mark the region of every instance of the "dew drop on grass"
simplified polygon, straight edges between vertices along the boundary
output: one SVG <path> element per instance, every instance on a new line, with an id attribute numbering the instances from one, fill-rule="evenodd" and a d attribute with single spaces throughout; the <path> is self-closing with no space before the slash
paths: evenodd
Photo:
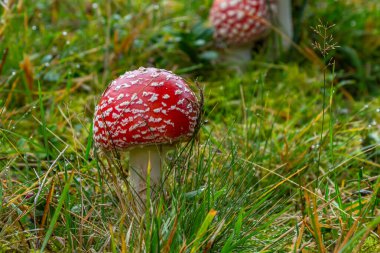
<path id="1" fill-rule="evenodd" d="M 37 26 L 33 25 L 32 28 L 33 31 L 36 31 L 37 30 Z"/>
<path id="2" fill-rule="evenodd" d="M 98 8 L 98 4 L 97 3 L 93 3 L 92 6 L 93 9 L 97 9 Z"/>
<path id="3" fill-rule="evenodd" d="M 11 73 L 12 76 L 16 75 L 16 73 L 17 72 L 13 71 Z"/>
<path id="4" fill-rule="evenodd" d="M 368 109 L 369 107 L 369 105 L 367 103 L 365 106 L 364 104 L 364 109 Z"/>
<path id="5" fill-rule="evenodd" d="M 63 31 L 62 34 L 63 36 L 67 36 L 67 32 L 65 31 Z"/>
<path id="6" fill-rule="evenodd" d="M 319 149 L 320 145 L 318 144 L 314 144 L 316 145 L 312 145 L 311 148 L 311 149 L 316 150 L 314 149 Z"/>
<path id="7" fill-rule="evenodd" d="M 66 45 L 69 45 L 70 43 L 70 41 L 68 39 L 66 42 Z"/>
<path id="8" fill-rule="evenodd" d="M 380 113 L 380 108 L 377 108 L 376 111 L 378 113 Z"/>
<path id="9" fill-rule="evenodd" d="M 49 67 L 50 65 L 49 61 L 48 63 L 47 61 L 44 65 L 45 67 Z"/>

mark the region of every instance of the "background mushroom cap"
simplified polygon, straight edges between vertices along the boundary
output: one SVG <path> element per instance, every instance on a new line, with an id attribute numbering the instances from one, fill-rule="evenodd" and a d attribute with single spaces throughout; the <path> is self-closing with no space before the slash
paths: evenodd
<path id="1" fill-rule="evenodd" d="M 141 68 L 137 70 L 129 71 L 122 75 L 111 83 L 103 94 L 98 104 L 95 109 L 94 124 L 93 128 L 95 144 L 104 149 L 109 149 L 113 148 L 122 149 L 138 145 L 168 144 L 191 138 L 194 132 L 199 114 L 199 107 L 198 100 L 194 93 L 183 79 L 169 71 L 153 68 Z"/>
<path id="2" fill-rule="evenodd" d="M 270 15 L 269 7 L 266 0 L 215 0 L 210 12 L 210 20 L 214 28 L 214 36 L 217 41 L 222 41 L 229 45 L 243 45 L 248 44 L 260 38 L 266 34 L 268 30 L 268 26 L 263 21 L 268 19 Z M 274 1 L 272 0 L 270 5 L 274 5 Z"/>

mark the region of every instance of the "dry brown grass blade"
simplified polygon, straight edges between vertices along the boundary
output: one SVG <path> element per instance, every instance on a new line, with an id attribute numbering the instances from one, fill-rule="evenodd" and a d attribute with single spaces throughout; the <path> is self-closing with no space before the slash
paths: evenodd
<path id="1" fill-rule="evenodd" d="M 44 228 L 48 213 L 49 213 L 49 209 L 52 198 L 54 193 L 55 183 L 53 180 L 48 194 L 48 195 L 46 199 L 46 203 L 44 208 L 44 212 L 41 221 L 40 225 L 41 231 L 40 230 L 41 234 Z"/>
<path id="2" fill-rule="evenodd" d="M 127 252 L 126 237 L 124 234 L 124 226 L 125 216 L 124 214 L 121 218 L 119 225 L 119 239 L 121 243 L 121 251 L 122 253 L 126 253 Z"/>
<path id="3" fill-rule="evenodd" d="M 18 0 L 17 7 L 17 12 L 20 13 L 22 12 L 24 5 L 24 0 Z"/>
<path id="4" fill-rule="evenodd" d="M 307 168 L 309 167 L 306 165 L 287 177 L 285 178 L 284 176 L 283 180 L 278 183 L 272 187 L 266 192 L 261 196 L 266 196 L 268 194 L 273 191 L 284 183 L 290 181 L 290 179 L 294 177 L 296 175 L 300 173 Z"/>
<path id="5" fill-rule="evenodd" d="M 318 236 L 317 244 L 320 251 L 320 252 L 324 253 L 327 252 L 325 247 L 323 243 L 321 228 L 322 228 L 320 221 L 319 223 L 318 211 L 316 199 L 315 197 L 312 197 L 314 209 L 313 212 L 312 221 L 315 227 L 316 233 Z"/>
<path id="6" fill-rule="evenodd" d="M 3 67 L 5 64 L 6 58 L 7 60 L 8 50 L 10 49 L 6 48 L 5 48 L 3 52 L 2 58 L 0 64 L 0 75 L 1 75 Z"/>
<path id="7" fill-rule="evenodd" d="M 117 54 L 122 53 L 128 53 L 129 49 L 130 49 L 132 44 L 135 40 L 135 38 L 141 33 L 139 32 L 143 30 L 147 27 L 148 23 L 147 20 L 144 20 L 143 22 L 134 29 L 133 30 L 130 35 L 124 38 L 120 44 L 120 47 L 118 47 L 116 52 Z"/>
<path id="8" fill-rule="evenodd" d="M 164 253 L 166 253 L 170 251 L 170 247 L 172 243 L 177 227 L 177 221 L 178 223 L 177 216 L 174 221 L 173 227 L 171 231 L 168 239 L 162 251 Z"/>
<path id="9" fill-rule="evenodd" d="M 306 222 L 305 224 L 309 231 L 313 236 L 317 245 L 319 252 L 323 253 L 327 252 L 325 247 L 323 243 L 321 228 L 321 225 L 319 221 L 318 214 L 318 210 L 317 206 L 316 197 L 313 195 L 310 197 L 308 192 L 305 191 L 304 195 L 305 197 L 305 201 L 308 211 L 308 213 L 311 225 L 309 226 Z"/>
<path id="10" fill-rule="evenodd" d="M 352 236 L 358 227 L 358 224 L 361 219 L 362 218 L 357 218 L 354 223 L 347 233 L 342 243 L 337 244 L 334 250 L 335 253 L 341 252 L 342 247 L 344 247 Z"/>
<path id="11" fill-rule="evenodd" d="M 12 4 L 13 1 L 9 1 L 8 4 L 4 3 L 5 2 L 0 1 L 0 9 L 3 9 L 3 11 L 2 15 L 0 15 L 3 19 L 3 20 L 7 21 L 9 15 L 11 14 L 10 11 Z M 0 40 L 2 39 L 3 35 L 4 32 L 8 24 L 9 23 L 5 22 L 0 27 Z"/>
<path id="12" fill-rule="evenodd" d="M 51 6 L 52 6 L 51 11 L 51 20 L 53 24 L 57 22 L 58 18 L 59 8 L 59 2 L 58 0 L 54 0 Z"/>
<path id="13" fill-rule="evenodd" d="M 311 122 L 296 135 L 290 141 L 290 143 L 293 143 L 299 139 L 314 125 L 321 119 L 323 115 L 327 113 L 330 107 L 330 105 L 327 105 L 325 109 L 320 112 Z"/>
<path id="14" fill-rule="evenodd" d="M 20 64 L 20 68 L 24 71 L 24 73 L 28 87 L 31 93 L 34 89 L 33 87 L 34 79 L 33 70 L 33 66 L 30 60 L 29 56 L 25 55 L 23 60 Z"/>
<path id="15" fill-rule="evenodd" d="M 293 250 L 291 251 L 296 252 L 300 248 L 303 236 L 305 229 L 305 218 L 303 223 L 302 221 L 302 223 L 300 227 L 298 235 L 297 234 L 294 241 Z"/>
<path id="16" fill-rule="evenodd" d="M 5 108 L 9 108 L 8 107 L 12 100 L 12 96 L 18 82 L 19 82 L 19 78 L 16 78 L 12 84 L 11 88 L 8 94 L 5 104 Z"/>
<path id="17" fill-rule="evenodd" d="M 180 253 L 186 252 L 187 248 L 188 248 L 186 242 L 185 238 L 182 246 L 180 250 Z"/>

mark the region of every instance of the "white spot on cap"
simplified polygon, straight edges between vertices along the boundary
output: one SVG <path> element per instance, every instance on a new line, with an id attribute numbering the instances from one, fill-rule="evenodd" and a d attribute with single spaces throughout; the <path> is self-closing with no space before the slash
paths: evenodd
<path id="1" fill-rule="evenodd" d="M 160 108 L 155 108 L 153 111 L 153 112 L 158 113 L 160 113 L 162 111 L 162 107 L 158 107 Z"/>
<path id="2" fill-rule="evenodd" d="M 131 101 L 133 101 L 137 99 L 138 98 L 137 93 L 134 93 L 131 98 Z"/>
<path id="3" fill-rule="evenodd" d="M 150 116 L 148 120 L 148 122 L 155 122 L 156 123 L 161 121 L 163 119 L 161 118 L 155 118 L 151 116 Z"/>
<path id="4" fill-rule="evenodd" d="M 120 114 L 114 113 L 112 113 L 112 118 L 114 119 L 118 119 L 120 116 Z"/>
<path id="5" fill-rule="evenodd" d="M 133 137 L 131 138 L 136 139 L 141 137 L 141 135 L 140 134 L 136 134 L 131 136 Z"/>
<path id="6" fill-rule="evenodd" d="M 160 87 L 164 85 L 164 82 L 152 82 L 151 85 L 153 87 Z"/>
<path id="7" fill-rule="evenodd" d="M 245 15 L 243 11 L 238 11 L 237 14 L 237 19 L 239 20 L 243 19 Z"/>
<path id="8" fill-rule="evenodd" d="M 164 124 L 165 123 L 174 127 L 175 126 L 173 122 L 170 120 L 164 120 Z"/>
<path id="9" fill-rule="evenodd" d="M 228 6 L 229 5 L 225 2 L 227 1 L 224 1 L 220 3 L 220 6 L 221 10 L 225 10 Z"/>
<path id="10" fill-rule="evenodd" d="M 158 100 L 158 94 L 154 93 L 152 95 L 148 100 L 148 101 L 152 102 L 156 102 L 154 101 Z"/>
<path id="11" fill-rule="evenodd" d="M 119 100 L 123 98 L 124 96 L 124 94 L 122 93 L 118 95 L 117 100 Z"/>

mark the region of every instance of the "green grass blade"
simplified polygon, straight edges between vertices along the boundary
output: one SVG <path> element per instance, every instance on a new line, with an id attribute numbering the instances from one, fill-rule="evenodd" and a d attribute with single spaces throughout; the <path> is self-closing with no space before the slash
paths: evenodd
<path id="1" fill-rule="evenodd" d="M 48 157 L 49 157 L 48 140 L 48 133 L 46 130 L 46 122 L 45 111 L 43 103 L 42 93 L 40 81 L 38 81 L 38 86 L 39 102 L 42 126 L 42 130 L 44 142 L 45 152 L 47 156 Z"/>
<path id="2" fill-rule="evenodd" d="M 88 161 L 92 145 L 93 141 L 93 124 L 92 122 L 89 130 L 89 135 L 87 141 L 86 151 L 85 156 L 86 161 Z"/>
<path id="3" fill-rule="evenodd" d="M 43 252 L 46 247 L 50 237 L 52 235 L 54 228 L 55 225 L 57 221 L 64 202 L 68 194 L 69 189 L 72 181 L 73 179 L 74 173 L 72 172 L 68 180 L 65 185 L 61 195 L 59 199 L 59 201 L 53 216 L 46 234 L 40 251 Z"/>
<path id="4" fill-rule="evenodd" d="M 217 211 L 213 209 L 211 209 L 205 218 L 202 224 L 197 233 L 195 238 L 193 248 L 192 246 L 191 253 L 193 253 L 198 252 L 200 245 L 200 243 L 209 226 L 216 215 L 217 213 Z"/>

